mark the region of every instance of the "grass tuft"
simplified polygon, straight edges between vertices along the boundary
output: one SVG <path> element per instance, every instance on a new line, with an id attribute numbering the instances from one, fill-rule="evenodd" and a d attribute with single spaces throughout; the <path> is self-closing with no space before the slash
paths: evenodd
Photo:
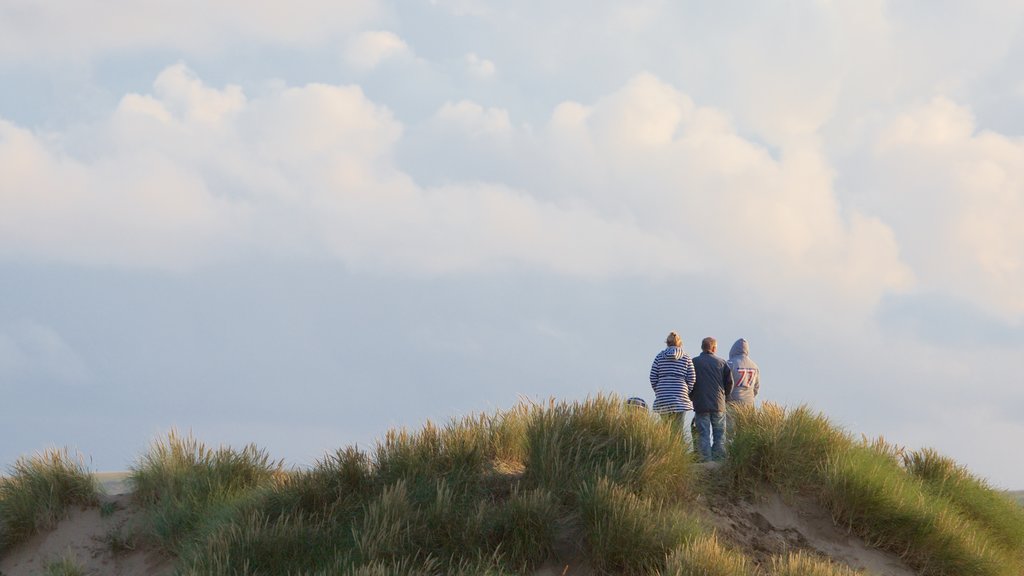
<path id="1" fill-rule="evenodd" d="M 1018 503 L 1005 494 L 993 488 L 985 481 L 973 475 L 964 467 L 928 448 L 906 454 L 903 459 L 908 472 L 923 480 L 928 490 L 949 500 L 958 510 L 984 528 L 997 544 L 1008 551 L 1024 555 L 1024 511 Z"/>
<path id="2" fill-rule="evenodd" d="M 68 557 L 60 558 L 62 559 L 47 563 L 44 567 L 43 576 L 86 576 L 86 570 L 74 558 Z"/>
<path id="3" fill-rule="evenodd" d="M 636 494 L 606 478 L 602 478 L 592 485 L 584 486 L 579 494 L 580 511 L 588 555 L 595 569 L 610 574 L 646 574 L 662 565 L 667 554 L 675 548 L 699 536 L 703 532 L 696 520 L 686 515 L 678 508 L 647 499 Z"/>
<path id="4" fill-rule="evenodd" d="M 526 431 L 529 452 L 526 464 L 526 479 L 535 486 L 544 487 L 570 503 L 576 486 L 595 484 L 601 477 L 624 486 L 633 492 L 652 498 L 680 501 L 689 499 L 695 494 L 696 472 L 693 455 L 679 431 L 644 412 L 627 408 L 620 399 L 609 396 L 599 396 L 582 402 L 566 403 L 550 402 L 546 407 L 536 406 L 532 411 Z"/>
<path id="5" fill-rule="evenodd" d="M 93 476 L 88 472 L 81 456 L 72 457 L 67 449 L 50 449 L 29 458 L 19 458 L 11 468 L 8 477 L 0 479 L 0 553 L 25 540 L 40 531 L 52 528 L 64 517 L 68 508 L 74 505 L 90 506 L 98 501 L 98 486 Z"/>
<path id="6" fill-rule="evenodd" d="M 157 544 L 169 552 L 180 553 L 203 523 L 209 521 L 217 522 L 220 516 L 231 515 L 234 506 L 251 496 L 253 491 L 272 487 L 283 475 L 281 463 L 272 461 L 264 450 L 250 444 L 239 451 L 228 447 L 210 449 L 191 436 L 182 436 L 172 430 L 164 440 L 155 442 L 131 470 L 131 481 L 135 488 L 134 497 L 146 511 L 150 520 L 151 532 Z"/>
<path id="7" fill-rule="evenodd" d="M 795 552 L 782 557 L 776 557 L 772 559 L 772 576 L 858 576 L 864 573 L 822 558 L 815 557 L 802 552 Z"/>
<path id="8" fill-rule="evenodd" d="M 669 555 L 665 563 L 665 568 L 662 572 L 662 576 L 755 576 L 759 574 L 755 564 L 741 552 L 727 548 L 714 536 L 699 537 L 685 545 L 678 548 Z"/>

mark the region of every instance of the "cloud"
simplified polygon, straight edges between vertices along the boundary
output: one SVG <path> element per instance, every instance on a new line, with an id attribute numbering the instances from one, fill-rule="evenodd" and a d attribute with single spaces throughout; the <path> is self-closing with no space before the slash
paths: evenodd
<path id="1" fill-rule="evenodd" d="M 874 206 L 894 227 L 907 259 L 919 273 L 924 290 L 953 295 L 1013 324 L 1024 320 L 1024 296 L 1019 289 L 1024 283 L 1024 229 L 1018 224 L 1024 217 L 1024 140 L 977 129 L 970 109 L 941 96 L 894 119 L 878 137 L 874 152 L 871 186 L 876 187 Z"/>
<path id="2" fill-rule="evenodd" d="M 892 229 L 875 217 L 843 207 L 833 186 L 833 172 L 821 147 L 809 142 L 783 148 L 778 158 L 759 145 L 740 136 L 723 110 L 697 106 L 688 96 L 650 74 L 640 74 L 618 91 L 589 106 L 568 102 L 557 108 L 548 127 L 551 146 L 546 152 L 554 163 L 546 176 L 565 187 L 574 182 L 587 184 L 574 187 L 605 214 L 626 213 L 649 229 L 669 231 L 688 252 L 700 251 L 705 272 L 737 286 L 757 286 L 745 296 L 782 306 L 790 315 L 813 314 L 828 302 L 842 301 L 858 314 L 872 309 L 884 292 L 906 290 L 913 282 L 912 271 L 902 262 Z"/>
<path id="3" fill-rule="evenodd" d="M 467 53 L 465 57 L 466 66 L 471 75 L 480 79 L 487 79 L 493 77 L 496 72 L 496 67 L 494 63 L 488 59 L 482 58 L 475 53 Z"/>
<path id="4" fill-rule="evenodd" d="M 405 57 L 411 57 L 413 53 L 405 41 L 395 34 L 387 31 L 371 31 L 360 33 L 349 40 L 344 52 L 344 58 L 348 65 L 358 70 L 372 70 L 388 59 Z"/>
<path id="5" fill-rule="evenodd" d="M 39 259 L 72 263 L 183 270 L 254 252 L 338 258 L 349 266 L 409 274 L 463 272 L 505 266 L 534 267 L 577 277 L 702 274 L 731 286 L 753 305 L 810 317 L 838 302 L 853 317 L 871 310 L 886 292 L 908 288 L 912 280 L 889 226 L 867 214 L 843 208 L 832 185 L 833 173 L 822 150 L 811 142 L 784 148 L 778 156 L 739 135 L 725 111 L 695 104 L 689 96 L 646 72 L 593 104 L 561 103 L 543 130 L 515 124 L 507 111 L 466 100 L 445 104 L 420 129 L 427 145 L 419 161 L 449 163 L 450 169 L 437 184 L 422 184 L 399 164 L 396 152 L 407 130 L 388 109 L 373 102 L 358 87 L 320 84 L 279 88 L 258 97 L 247 97 L 238 86 L 208 87 L 181 63 L 160 73 L 150 94 L 128 94 L 89 140 L 35 133 L 8 123 L 0 124 L 0 167 L 6 175 L 0 193 L 0 257 L 12 260 Z M 462 177 L 458 165 L 482 164 L 500 166 L 485 179 Z M 742 287 L 753 280 L 756 291 Z"/>
<path id="6" fill-rule="evenodd" d="M 496 108 L 485 109 L 477 103 L 465 100 L 454 103 L 445 103 L 437 112 L 434 117 L 435 125 L 440 128 L 454 128 L 470 138 L 488 137 L 497 138 L 511 134 L 513 127 L 507 110 Z"/>
<path id="7" fill-rule="evenodd" d="M 394 164 L 393 150 L 404 130 L 388 110 L 369 101 L 358 87 L 316 84 L 281 89 L 260 98 L 246 98 L 237 87 L 209 88 L 180 63 L 159 74 L 152 94 L 126 94 L 114 114 L 97 129 L 93 141 L 76 143 L 89 153 L 71 154 L 60 136 L 46 137 L 5 122 L 0 127 L 0 166 L 7 175 L 0 190 L 2 258 L 179 270 L 211 263 L 252 251 L 337 257 L 351 266 L 412 273 L 456 271 L 506 265 L 538 266 L 569 274 L 596 275 L 637 272 L 639 262 L 671 264 L 660 237 L 633 224 L 606 219 L 584 206 L 559 206 L 502 184 L 460 184 L 436 188 L 422 188 Z M 507 114 L 465 102 L 442 108 L 438 120 L 486 136 L 510 130 Z"/>

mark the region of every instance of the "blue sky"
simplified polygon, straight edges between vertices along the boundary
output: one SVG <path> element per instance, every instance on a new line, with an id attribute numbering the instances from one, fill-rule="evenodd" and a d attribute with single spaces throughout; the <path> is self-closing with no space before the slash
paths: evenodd
<path id="1" fill-rule="evenodd" d="M 849 430 L 915 447 L 932 446 L 1004 488 L 1024 488 L 1024 463 L 1006 451 L 1024 434 L 1024 387 L 1015 366 L 1024 353 L 1024 6 L 1015 1 L 944 2 L 802 1 L 756 3 L 409 0 L 163 2 L 0 0 L 0 347 L 0 464 L 54 445 L 81 451 L 96 470 L 122 470 L 169 429 L 189 430 L 210 445 L 256 443 L 291 464 L 307 465 L 329 450 L 354 443 L 367 448 L 389 428 L 510 407 L 519 399 L 578 398 L 601 392 L 651 397 L 646 373 L 667 332 L 677 329 L 691 351 L 709 334 L 728 344 L 744 336 L 763 371 L 763 400 L 811 404 Z"/>

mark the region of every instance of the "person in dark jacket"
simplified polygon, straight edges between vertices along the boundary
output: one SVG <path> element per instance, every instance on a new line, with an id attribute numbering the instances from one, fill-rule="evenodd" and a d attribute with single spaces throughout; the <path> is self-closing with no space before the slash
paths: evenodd
<path id="1" fill-rule="evenodd" d="M 703 352 L 693 359 L 696 381 L 690 398 L 693 404 L 696 426 L 699 439 L 698 444 L 700 457 L 705 461 L 722 459 L 725 455 L 725 423 L 726 401 L 733 387 L 732 371 L 725 360 L 715 355 L 717 343 L 713 337 L 703 338 L 701 346 Z"/>

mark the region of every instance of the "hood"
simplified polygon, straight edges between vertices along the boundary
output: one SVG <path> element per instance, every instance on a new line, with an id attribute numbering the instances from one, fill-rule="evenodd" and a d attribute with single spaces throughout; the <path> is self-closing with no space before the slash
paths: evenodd
<path id="1" fill-rule="evenodd" d="M 677 347 L 675 346 L 671 346 L 666 348 L 664 352 L 666 356 L 670 356 L 677 360 L 679 360 L 684 355 L 684 351 L 682 346 Z"/>
<path id="2" fill-rule="evenodd" d="M 744 339 L 740 337 L 733 345 L 730 351 L 730 357 L 735 356 L 745 356 L 749 354 L 749 346 L 748 342 Z"/>

